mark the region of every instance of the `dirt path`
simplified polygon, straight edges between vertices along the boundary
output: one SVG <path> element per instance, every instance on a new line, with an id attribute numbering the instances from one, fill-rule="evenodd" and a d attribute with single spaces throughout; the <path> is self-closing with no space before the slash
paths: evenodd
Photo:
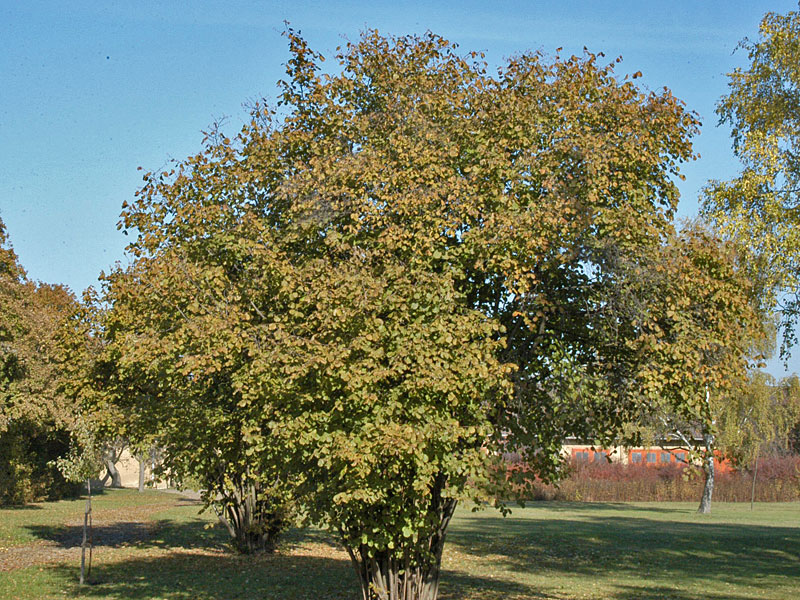
<path id="1" fill-rule="evenodd" d="M 175 503 L 160 504 L 128 507 L 120 509 L 96 511 L 93 515 L 93 550 L 120 548 L 148 540 L 159 525 L 149 518 L 156 513 L 174 507 Z M 0 550 L 0 572 L 14 570 L 40 564 L 66 561 L 75 562 L 80 561 L 83 519 L 81 515 L 80 519 L 67 521 L 62 531 L 48 539 L 43 539 L 23 545 Z"/>

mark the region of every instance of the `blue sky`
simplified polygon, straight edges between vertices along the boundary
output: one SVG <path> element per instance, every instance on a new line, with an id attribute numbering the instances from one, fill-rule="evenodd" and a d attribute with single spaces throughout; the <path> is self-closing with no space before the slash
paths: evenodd
<path id="1" fill-rule="evenodd" d="M 433 31 L 459 43 L 464 50 L 485 50 L 491 62 L 526 49 L 580 53 L 585 46 L 612 59 L 621 54 L 620 74 L 643 71 L 642 83 L 653 90 L 667 86 L 703 119 L 703 130 L 694 145 L 702 158 L 685 168 L 680 214 L 686 218 L 696 214 L 699 190 L 709 178 L 730 178 L 737 170 L 726 128 L 716 127 L 715 103 L 726 90 L 726 73 L 745 63 L 746 55 L 733 49 L 744 36 L 755 37 L 763 13 L 797 10 L 797 1 L 606 1 L 384 2 L 293 1 L 49 2 L 1 0 L 0 11 L 0 212 L 21 262 L 33 279 L 68 284 L 76 293 L 95 283 L 99 272 L 124 259 L 125 238 L 116 228 L 122 202 L 131 199 L 142 181 L 138 166 L 153 171 L 172 158 L 182 158 L 199 150 L 203 131 L 216 119 L 227 118 L 230 129 L 235 131 L 247 112 L 241 106 L 249 100 L 273 97 L 288 54 L 281 34 L 284 19 L 302 31 L 313 47 L 329 55 L 346 39 L 353 39 L 366 27 L 392 34 Z M 800 372 L 800 360 L 796 355 L 788 370 Z M 780 376 L 784 370 L 773 362 L 769 371 Z"/>

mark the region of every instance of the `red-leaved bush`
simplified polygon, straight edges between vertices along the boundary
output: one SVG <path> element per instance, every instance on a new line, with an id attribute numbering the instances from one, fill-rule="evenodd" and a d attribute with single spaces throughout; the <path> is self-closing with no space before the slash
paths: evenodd
<path id="1" fill-rule="evenodd" d="M 546 484 L 534 477 L 527 478 L 526 485 L 515 488 L 520 499 L 533 500 L 590 501 L 640 502 L 645 501 L 695 501 L 699 499 L 704 485 L 703 475 L 700 468 L 675 464 L 660 466 L 649 466 L 645 464 L 589 463 L 572 461 L 569 465 L 569 476 L 557 484 Z M 755 501 L 800 501 L 800 455 L 766 457 L 759 460 L 755 490 Z M 726 473 L 717 473 L 715 479 L 714 500 L 725 502 L 750 502 L 754 472 L 745 468 Z M 524 473 L 526 468 L 518 463 L 509 465 L 509 470 Z"/>

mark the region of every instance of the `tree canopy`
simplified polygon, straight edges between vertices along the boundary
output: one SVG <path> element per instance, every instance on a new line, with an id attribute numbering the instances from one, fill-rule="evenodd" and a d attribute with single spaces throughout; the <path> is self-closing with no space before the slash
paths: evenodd
<path id="1" fill-rule="evenodd" d="M 686 445 L 702 463 L 706 480 L 700 511 L 709 513 L 714 483 L 714 458 L 720 449 L 727 450 L 727 437 L 720 445 L 717 439 L 746 381 L 757 351 L 770 332 L 758 308 L 752 284 L 738 263 L 735 247 L 712 236 L 698 223 L 689 224 L 665 244 L 636 264 L 622 289 L 628 303 L 639 315 L 641 334 L 634 343 L 648 359 L 643 361 L 637 378 L 644 386 L 643 393 L 650 397 L 650 403 L 640 418 L 654 426 L 652 430 L 661 441 L 678 441 Z"/>
<path id="2" fill-rule="evenodd" d="M 720 440 L 722 448 L 739 464 L 752 467 L 759 456 L 787 450 L 790 432 L 800 419 L 800 383 L 796 375 L 777 381 L 771 376 L 759 371 L 752 373 L 744 385 L 735 391 L 720 417 Z"/>
<path id="3" fill-rule="evenodd" d="M 334 70 L 321 71 L 324 58 L 289 28 L 290 58 L 277 107 L 256 104 L 249 122 L 232 138 L 216 128 L 207 134 L 202 151 L 164 172 L 147 172 L 137 197 L 124 207 L 120 226 L 137 234 L 129 249 L 135 262 L 106 276 L 104 299 L 111 307 L 103 325 L 133 406 L 143 421 L 159 427 L 169 462 L 211 472 L 244 474 L 264 490 L 272 486 L 290 491 L 304 515 L 339 532 L 361 577 L 363 597 L 435 598 L 444 532 L 457 500 L 494 500 L 505 481 L 499 454 L 517 450 L 545 480 L 558 475 L 562 440 L 572 435 L 603 442 L 618 441 L 623 424 L 637 416 L 655 393 L 678 384 L 680 367 L 695 367 L 727 340 L 716 339 L 696 350 L 689 341 L 672 349 L 672 375 L 652 369 L 654 352 L 667 356 L 658 326 L 659 309 L 634 307 L 632 272 L 671 243 L 680 163 L 693 158 L 690 141 L 699 122 L 668 90 L 646 93 L 591 53 L 564 58 L 526 52 L 492 73 L 478 52 L 460 53 L 456 45 L 436 35 L 385 37 L 372 30 L 337 51 Z M 697 242 L 690 252 L 708 282 L 723 278 L 710 302 L 715 311 L 730 290 L 713 250 L 707 258 Z M 682 309 L 679 282 L 676 291 L 665 318 Z M 696 403 L 694 395 L 674 392 L 681 402 Z"/>
<path id="4" fill-rule="evenodd" d="M 33 282 L 28 279 L 8 240 L 4 224 L 0 220 L 0 503 L 22 503 L 37 499 L 58 497 L 70 488 L 52 461 L 68 451 L 71 432 L 75 423 L 75 402 L 64 393 L 62 384 L 63 347 L 59 340 L 63 328 L 76 309 L 75 297 L 62 286 Z"/>
<path id="5" fill-rule="evenodd" d="M 703 212 L 714 221 L 721 232 L 739 244 L 752 279 L 761 282 L 760 298 L 766 310 L 778 310 L 782 315 L 784 342 L 782 349 L 784 356 L 795 340 L 794 329 L 800 307 L 800 158 L 800 12 L 790 12 L 785 15 L 767 13 L 760 24 L 758 40 L 745 39 L 739 46 L 748 52 L 749 66 L 729 73 L 729 93 L 721 99 L 717 109 L 721 122 L 732 126 L 733 147 L 742 164 L 741 173 L 731 181 L 712 181 L 704 193 Z"/>

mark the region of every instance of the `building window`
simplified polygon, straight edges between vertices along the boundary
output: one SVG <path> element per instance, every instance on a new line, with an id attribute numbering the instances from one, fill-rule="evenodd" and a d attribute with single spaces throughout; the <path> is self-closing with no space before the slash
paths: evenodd
<path id="1" fill-rule="evenodd" d="M 576 461 L 584 462 L 588 462 L 589 458 L 589 454 L 588 451 L 575 451 L 574 453 L 574 457 Z"/>
<path id="2" fill-rule="evenodd" d="M 661 462 L 664 463 L 669 463 L 671 460 L 671 454 L 667 452 L 663 453 L 661 453 Z"/>
<path id="3" fill-rule="evenodd" d="M 604 452 L 599 452 L 599 451 L 594 453 L 594 461 L 595 463 L 606 464 L 608 463 L 607 456 Z"/>
<path id="4" fill-rule="evenodd" d="M 677 459 L 681 461 L 685 461 L 686 459 L 686 453 L 684 452 L 677 452 L 676 455 Z"/>
<path id="5" fill-rule="evenodd" d="M 654 452 L 648 452 L 646 455 L 646 461 L 649 463 L 656 463 L 656 453 Z"/>
<path id="6" fill-rule="evenodd" d="M 640 463 L 642 459 L 641 454 L 642 453 L 637 452 L 633 452 L 631 455 L 631 459 L 633 463 Z"/>

